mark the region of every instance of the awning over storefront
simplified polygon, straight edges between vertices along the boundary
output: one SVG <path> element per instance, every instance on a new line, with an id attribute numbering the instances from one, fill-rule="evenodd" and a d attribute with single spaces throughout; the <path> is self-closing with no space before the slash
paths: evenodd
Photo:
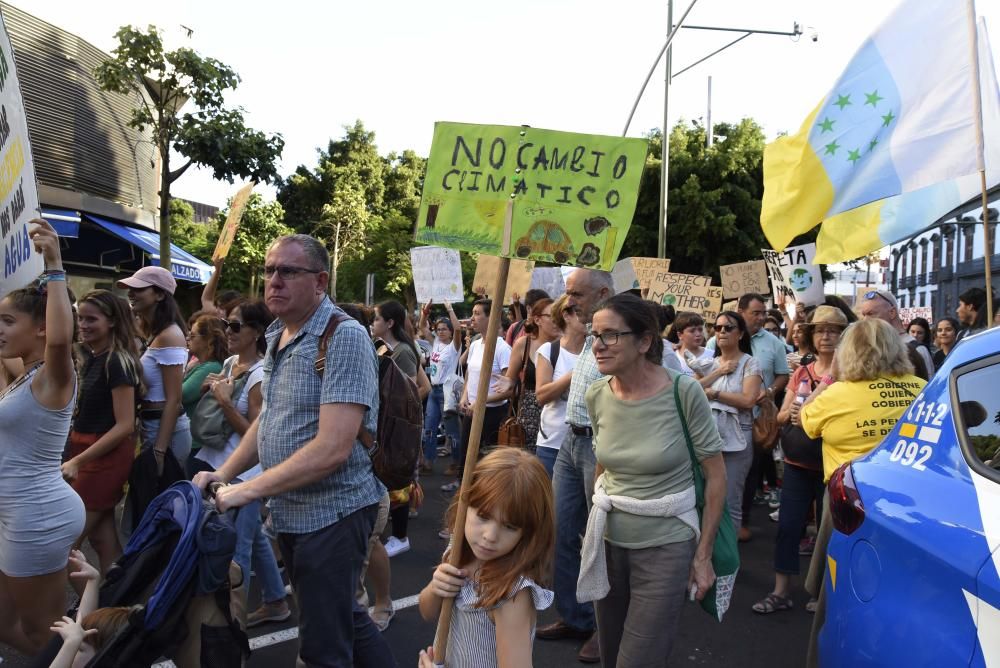
<path id="1" fill-rule="evenodd" d="M 43 218 L 50 222 L 60 237 L 71 238 L 78 238 L 81 219 L 80 215 L 77 211 L 47 208 L 42 208 L 41 213 Z"/>
<path id="2" fill-rule="evenodd" d="M 129 226 L 87 213 L 83 213 L 83 217 L 123 241 L 140 249 L 150 257 L 151 264 L 158 265 L 160 260 L 159 249 L 159 236 L 155 231 L 143 228 Z M 172 243 L 171 248 L 171 272 L 176 279 L 200 283 L 206 283 L 215 269 Z"/>

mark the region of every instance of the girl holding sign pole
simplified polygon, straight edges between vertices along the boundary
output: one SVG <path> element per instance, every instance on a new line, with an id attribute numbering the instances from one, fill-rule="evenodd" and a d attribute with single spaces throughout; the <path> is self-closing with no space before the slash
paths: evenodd
<path id="1" fill-rule="evenodd" d="M 45 274 L 28 287 L 11 292 L 0 303 L 0 356 L 21 359 L 25 370 L 0 393 L 0 431 L 3 435 L 3 446 L 0 450 L 0 641 L 28 655 L 36 654 L 50 638 L 49 627 L 65 613 L 66 569 L 71 548 L 85 526 L 84 502 L 62 477 L 61 465 L 76 399 L 76 374 L 72 354 L 74 322 L 56 232 L 46 220 L 34 219 L 29 234 L 35 250 L 44 258 Z"/>

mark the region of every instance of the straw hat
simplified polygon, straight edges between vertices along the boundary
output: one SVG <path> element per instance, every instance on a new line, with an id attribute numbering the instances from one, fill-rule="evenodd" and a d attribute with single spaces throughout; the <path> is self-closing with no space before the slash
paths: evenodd
<path id="1" fill-rule="evenodd" d="M 811 321 L 804 323 L 804 327 L 814 327 L 818 325 L 830 325 L 839 327 L 843 329 L 847 327 L 849 323 L 845 314 L 837 307 L 826 305 L 819 305 L 813 313 Z"/>

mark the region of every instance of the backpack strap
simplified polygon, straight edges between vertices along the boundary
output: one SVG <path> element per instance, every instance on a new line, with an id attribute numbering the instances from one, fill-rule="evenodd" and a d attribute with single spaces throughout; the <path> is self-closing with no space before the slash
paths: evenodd
<path id="1" fill-rule="evenodd" d="M 314 364 L 314 368 L 317 374 L 322 378 L 325 371 L 325 366 L 329 342 L 340 324 L 351 319 L 346 313 L 332 315 L 329 319 L 323 334 L 321 335 L 317 349 L 317 356 Z M 362 422 L 357 437 L 365 447 L 371 453 L 376 445 L 375 437 L 368 431 Z M 379 379 L 381 379 L 381 367 L 380 369 Z"/>

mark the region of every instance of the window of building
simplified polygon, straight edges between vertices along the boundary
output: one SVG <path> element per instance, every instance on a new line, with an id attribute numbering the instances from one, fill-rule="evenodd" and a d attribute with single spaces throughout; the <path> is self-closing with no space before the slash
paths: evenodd
<path id="1" fill-rule="evenodd" d="M 946 245 L 946 254 L 945 265 L 949 267 L 953 267 L 955 262 L 954 257 L 954 249 L 955 235 L 954 228 L 952 228 L 947 236 Z"/>
<path id="2" fill-rule="evenodd" d="M 932 243 L 932 250 L 931 271 L 936 272 L 940 271 L 941 261 L 941 241 L 940 237 L 934 237 Z"/>
<path id="3" fill-rule="evenodd" d="M 915 246 L 911 246 L 909 251 L 910 259 L 910 275 L 915 277 L 918 272 L 917 266 L 918 256 L 917 251 Z"/>
<path id="4" fill-rule="evenodd" d="M 970 262 L 973 258 L 973 254 L 975 230 L 975 226 L 971 224 L 964 227 L 964 247 L 963 262 Z"/>
<path id="5" fill-rule="evenodd" d="M 920 267 L 921 273 L 925 274 L 929 271 L 928 257 L 929 249 L 928 251 L 929 242 L 924 238 L 921 242 L 921 263 Z"/>
<path id="6" fill-rule="evenodd" d="M 926 306 L 926 297 L 927 293 L 925 292 L 920 292 L 919 295 L 919 302 L 917 306 L 922 307 Z"/>
<path id="7" fill-rule="evenodd" d="M 907 264 L 907 250 L 904 246 L 904 248 L 900 249 L 899 262 L 898 260 L 899 274 L 899 279 L 902 280 L 906 278 L 907 274 L 906 270 Z"/>

